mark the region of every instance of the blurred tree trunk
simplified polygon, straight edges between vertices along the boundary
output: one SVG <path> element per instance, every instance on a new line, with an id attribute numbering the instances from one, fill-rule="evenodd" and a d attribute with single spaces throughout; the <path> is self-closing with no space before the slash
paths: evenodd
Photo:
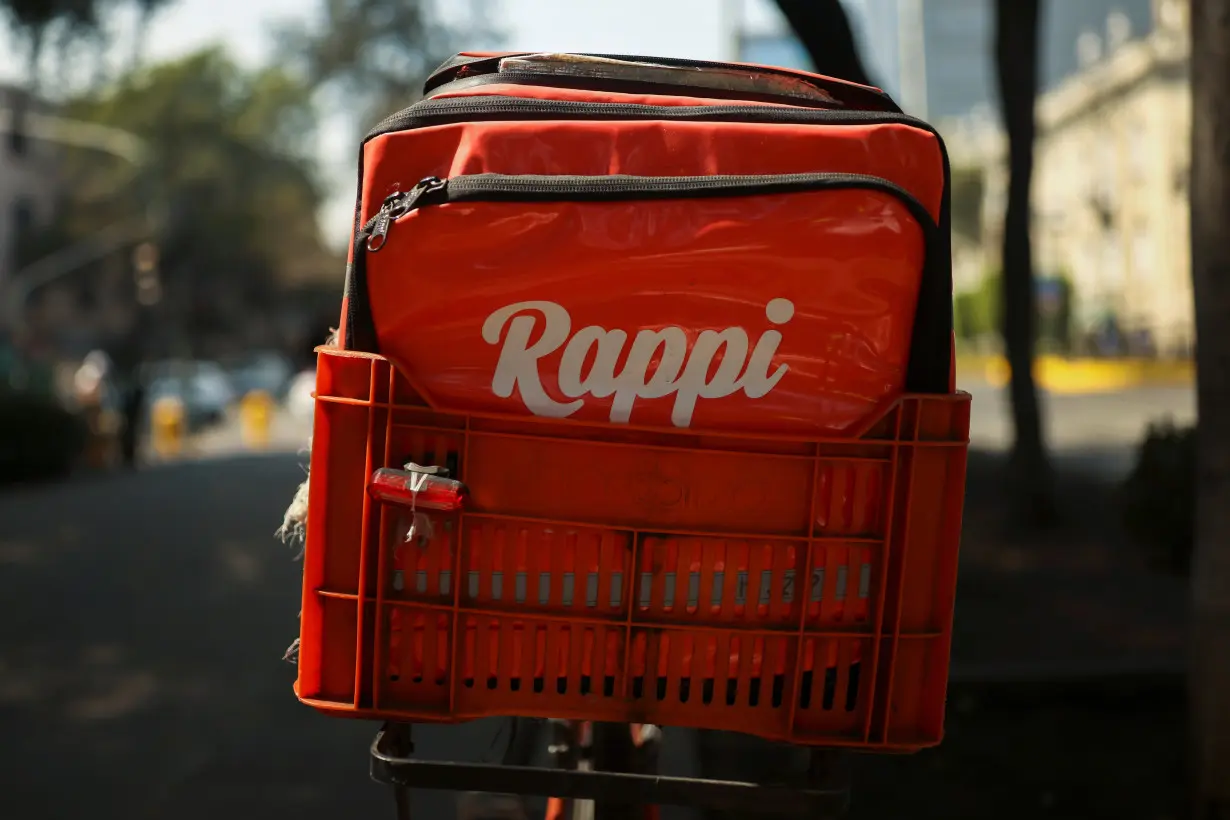
<path id="1" fill-rule="evenodd" d="M 1225 326 L 1230 313 L 1230 0 L 1192 0 L 1190 24 L 1192 36 L 1191 71 L 1193 117 L 1190 174 L 1193 284 L 1197 333 L 1198 397 L 1197 516 L 1192 578 L 1193 639 L 1190 672 L 1191 729 L 1193 738 L 1194 817 L 1200 820 L 1230 820 L 1230 334 Z"/>
<path id="2" fill-rule="evenodd" d="M 1040 0 L 997 0 L 995 58 L 1000 97 L 1008 138 L 1010 179 L 1003 233 L 1002 261 L 1003 305 L 1003 337 L 1011 375 L 1010 397 L 1015 434 L 1012 462 L 1020 500 L 1026 505 L 1025 512 L 1041 524 L 1054 516 L 1054 494 L 1051 468 L 1044 441 L 1038 395 L 1032 372 L 1036 339 L 1036 315 L 1030 230 L 1030 195 L 1034 161 L 1035 108 L 1038 86 Z"/>
<path id="3" fill-rule="evenodd" d="M 775 0 L 793 31 L 809 54 L 816 73 L 872 86 L 860 57 L 849 20 L 840 0 Z"/>

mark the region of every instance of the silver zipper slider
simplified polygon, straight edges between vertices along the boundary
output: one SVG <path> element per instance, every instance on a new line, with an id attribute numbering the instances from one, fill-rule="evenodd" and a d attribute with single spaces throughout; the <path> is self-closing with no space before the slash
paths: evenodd
<path id="1" fill-rule="evenodd" d="M 389 230 L 393 220 L 393 214 L 396 204 L 408 195 L 404 192 L 396 192 L 386 197 L 377 214 L 370 234 L 366 243 L 366 247 L 369 252 L 379 251 L 385 244 Z"/>
<path id="2" fill-rule="evenodd" d="M 418 182 L 410 191 L 405 199 L 394 208 L 394 220 L 416 208 L 420 200 L 425 194 L 444 190 L 447 186 L 447 180 L 436 177 L 426 177 Z"/>
<path id="3" fill-rule="evenodd" d="M 394 222 L 415 208 L 419 200 L 425 193 L 443 190 L 447 185 L 447 181 L 436 177 L 427 177 L 415 184 L 413 188 L 405 192 L 396 192 L 386 197 L 377 216 L 366 245 L 368 252 L 377 252 L 386 244 L 389 231 Z"/>

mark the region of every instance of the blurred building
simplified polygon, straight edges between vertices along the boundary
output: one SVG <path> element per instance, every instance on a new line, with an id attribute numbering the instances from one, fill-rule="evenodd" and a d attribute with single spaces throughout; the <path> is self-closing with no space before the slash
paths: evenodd
<path id="1" fill-rule="evenodd" d="M 994 0 L 844 0 L 872 80 L 889 92 L 908 112 L 939 122 L 995 111 L 997 104 L 993 55 Z M 1125 18 L 1136 36 L 1148 35 L 1154 25 L 1150 0 L 1068 0 L 1044 4 L 1041 39 L 1043 49 L 1040 81 L 1043 89 L 1052 89 L 1080 68 L 1076 45 L 1085 35 L 1101 33 L 1109 15 L 1117 12 Z M 799 68 L 809 68 L 808 56 L 768 0 L 727 0 L 727 16 L 735 30 L 732 39 L 736 59 Z"/>
<path id="2" fill-rule="evenodd" d="M 997 104 L 993 49 L 995 16 L 993 0 L 850 0 L 849 4 L 859 20 L 863 50 L 881 83 L 910 111 L 936 121 L 962 117 L 978 109 L 993 110 Z M 1079 68 L 1075 45 L 1085 33 L 1099 32 L 1112 12 L 1123 14 L 1138 35 L 1152 30 L 1151 0 L 1067 0 L 1044 3 L 1040 37 L 1042 51 L 1040 82 L 1044 89 L 1054 88 Z"/>
<path id="3" fill-rule="evenodd" d="M 1086 336 L 1115 337 L 1121 351 L 1187 356 L 1195 339 L 1190 272 L 1188 177 L 1190 120 L 1188 0 L 1153 0 L 1149 33 L 1136 38 L 1126 15 L 1111 14 L 1103 36 L 1088 34 L 1079 42 L 1079 70 L 1039 99 L 1033 204 L 1035 264 L 1039 277 L 1065 276 L 1073 286 L 1076 330 Z M 1007 176 L 1001 145 L 988 165 L 984 223 L 998 227 L 1002 215 Z M 998 254 L 998 236 L 987 237 L 987 258 Z"/>
<path id="4" fill-rule="evenodd" d="M 1132 40 L 1124 18 L 1112 19 L 1105 40 L 1084 40 L 1084 69 L 1044 97 L 1039 104 L 1040 137 L 1037 148 L 1037 181 L 1034 192 L 1038 265 L 1070 276 L 1076 295 L 1078 324 L 1093 331 L 1109 326 L 1116 334 L 1135 338 L 1143 353 L 1154 347 L 1163 354 L 1187 354 L 1194 340 L 1190 258 L 1188 179 L 1190 122 L 1189 51 L 1185 0 L 1158 0 L 1155 4 L 1157 24 L 1148 36 Z"/>
<path id="5" fill-rule="evenodd" d="M 986 0 L 863 0 L 854 7 L 864 54 L 878 80 L 900 103 L 907 112 L 935 121 L 961 117 L 980 107 L 990 107 L 994 101 L 994 75 L 991 70 L 990 49 L 993 30 L 993 3 Z"/>
<path id="6" fill-rule="evenodd" d="M 998 117 L 985 110 L 979 110 L 944 123 L 942 129 L 949 155 L 951 167 L 953 282 L 955 292 L 976 290 L 988 274 L 998 267 L 998 243 L 1001 234 L 996 220 L 1002 218 L 1003 174 L 998 165 L 1005 153 L 1005 137 Z"/>
<path id="7" fill-rule="evenodd" d="M 22 359 L 48 362 L 75 361 L 94 349 L 107 349 L 121 364 L 190 350 L 206 356 L 220 356 L 263 347 L 297 348 L 319 313 L 324 293 L 336 304 L 340 292 L 339 261 L 310 242 L 288 254 L 270 287 L 277 294 L 273 304 L 256 305 L 234 286 L 234 280 L 178 269 L 166 288 L 156 264 L 151 274 L 159 283 L 154 296 L 140 288 L 133 251 L 149 237 L 150 226 L 138 219 L 110 222 L 106 212 L 86 227 L 64 219 L 68 162 L 120 162 L 138 169 L 142 147 L 138 138 L 123 131 L 67 119 L 45 102 L 29 99 L 20 89 L 0 87 L 0 359 L 12 358 L 17 347 Z M 211 332 L 185 331 L 191 320 L 214 328 Z"/>
<path id="8" fill-rule="evenodd" d="M 812 67 L 811 59 L 805 49 L 791 31 L 772 0 L 722 0 L 722 17 L 729 45 L 729 60 L 784 67 L 810 71 Z"/>
<path id="9" fill-rule="evenodd" d="M 20 261 L 20 237 L 27 237 L 35 230 L 45 226 L 53 219 L 58 192 L 57 151 L 53 144 L 30 136 L 22 129 L 15 128 L 15 121 L 24 113 L 38 113 L 46 110 L 47 106 L 17 87 L 0 85 L 0 290 L 7 286 Z"/>
<path id="10" fill-rule="evenodd" d="M 65 145 L 75 143 L 69 121 L 59 119 L 50 103 L 30 97 L 22 88 L 0 86 L 0 303 L 0 334 L 17 338 L 26 355 L 46 360 L 79 358 L 101 342 L 128 333 L 135 319 L 127 244 L 120 244 L 112 251 L 85 253 L 82 264 L 27 294 L 19 279 L 28 283 L 29 265 L 63 249 L 53 234 L 64 188 Z"/>

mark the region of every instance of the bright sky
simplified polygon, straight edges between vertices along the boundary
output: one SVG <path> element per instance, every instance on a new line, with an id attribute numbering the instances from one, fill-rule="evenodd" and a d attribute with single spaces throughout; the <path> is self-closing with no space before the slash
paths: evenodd
<path id="1" fill-rule="evenodd" d="M 723 27 L 723 14 L 740 3 L 721 0 L 509 0 L 491 0 L 487 3 L 505 35 L 508 50 L 602 51 L 644 53 L 657 56 L 689 56 L 706 60 L 729 55 Z M 316 4 L 297 0 L 179 0 L 158 18 L 150 37 L 151 57 L 171 57 L 212 41 L 224 41 L 238 54 L 257 61 L 267 52 L 266 26 L 279 20 L 300 18 Z M 768 0 L 744 0 L 744 19 L 756 26 L 772 25 L 778 12 Z M 442 9 L 459 2 L 439 3 Z"/>
<path id="2" fill-rule="evenodd" d="M 730 37 L 732 17 L 741 13 L 747 30 L 775 29 L 781 18 L 771 0 L 478 0 L 486 5 L 505 37 L 501 47 L 511 50 L 583 51 L 689 57 L 700 59 L 730 59 L 733 46 Z M 215 42 L 224 42 L 236 57 L 246 63 L 259 63 L 267 57 L 271 43 L 269 28 L 276 23 L 313 14 L 317 4 L 308 0 L 177 0 L 157 17 L 148 35 L 148 55 L 151 60 L 171 59 Z M 353 133 L 344 122 L 325 123 L 320 146 L 322 166 L 336 189 L 320 218 L 329 241 L 344 244 L 349 227 L 352 192 Z M 16 77 L 19 68 L 16 55 L 0 33 L 0 80 Z M 466 5 L 460 0 L 448 0 L 437 5 L 445 9 Z M 853 6 L 862 0 L 847 0 Z"/>

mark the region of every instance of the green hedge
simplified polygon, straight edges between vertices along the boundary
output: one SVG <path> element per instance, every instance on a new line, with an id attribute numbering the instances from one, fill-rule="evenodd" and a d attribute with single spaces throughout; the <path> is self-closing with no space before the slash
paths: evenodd
<path id="1" fill-rule="evenodd" d="M 1001 332 L 1002 301 L 1000 279 L 999 275 L 987 275 L 976 289 L 957 293 L 954 297 L 954 329 L 958 338 L 964 341 L 973 341 L 992 334 L 997 335 Z"/>
<path id="2" fill-rule="evenodd" d="M 977 288 L 954 294 L 954 330 L 959 341 L 973 342 L 988 336 L 999 337 L 1002 331 L 1002 281 L 999 273 L 988 273 Z M 1069 279 L 1064 275 L 1045 280 L 1045 287 L 1057 288 L 1059 296 L 1057 309 L 1050 311 L 1043 310 L 1040 299 L 1037 321 L 1038 346 L 1040 352 L 1064 353 L 1070 351 L 1072 338 L 1073 292 Z M 1037 288 L 1042 289 L 1044 283 L 1040 280 Z"/>
<path id="3" fill-rule="evenodd" d="M 49 397 L 28 393 L 0 392 L 0 483 L 49 479 L 66 475 L 78 462 L 86 446 L 88 433 L 83 420 Z"/>

